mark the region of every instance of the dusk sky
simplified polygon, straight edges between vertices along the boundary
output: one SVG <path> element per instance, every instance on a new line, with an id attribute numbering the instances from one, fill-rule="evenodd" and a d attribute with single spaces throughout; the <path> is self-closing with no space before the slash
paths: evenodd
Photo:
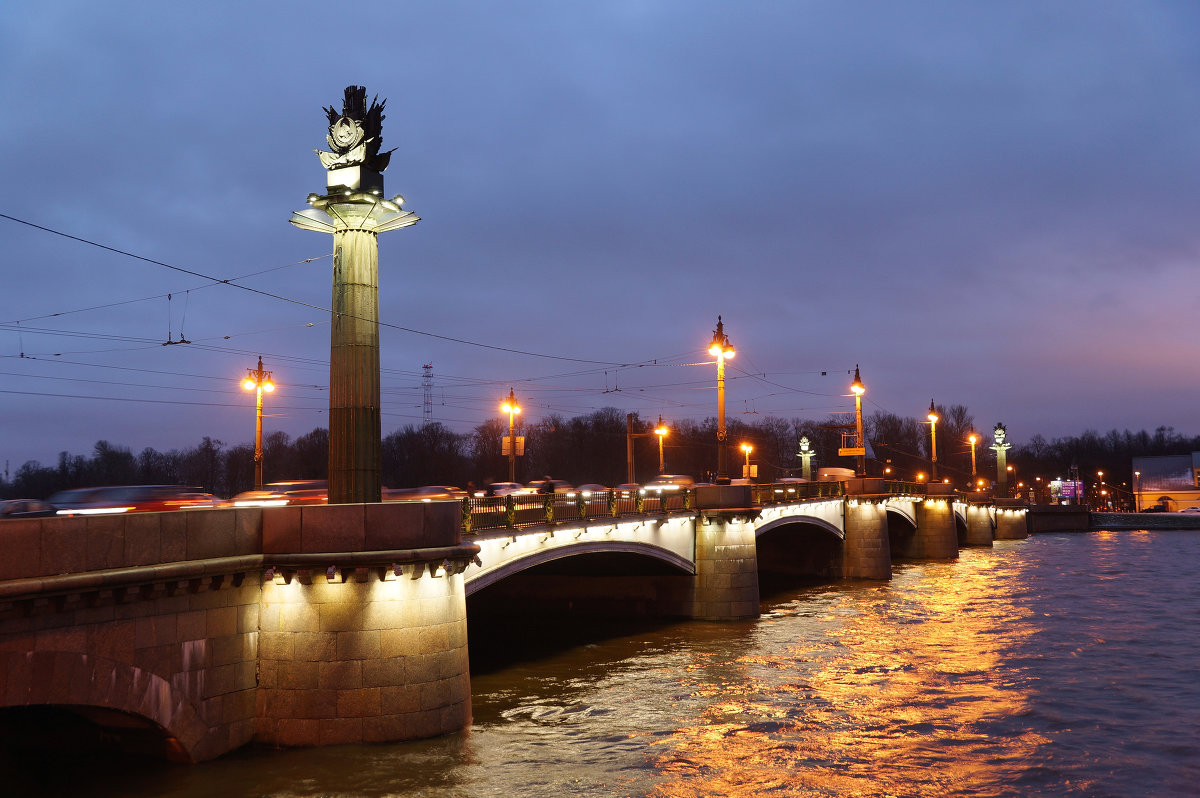
<path id="1" fill-rule="evenodd" d="M 0 461 L 54 463 L 60 451 L 87 455 L 101 438 L 133 450 L 193 447 L 206 434 L 231 445 L 254 441 L 254 400 L 238 383 L 261 356 L 281 388 L 267 400 L 265 429 L 296 436 L 327 425 L 332 237 L 291 227 L 287 219 L 326 184 L 315 150 L 327 148 L 325 106 L 341 107 L 344 86 L 361 85 L 387 101 L 382 150 L 395 149 L 384 181 L 423 221 L 379 238 L 383 434 L 422 421 L 422 364 L 433 364 L 433 419 L 464 433 L 493 416 L 512 385 L 529 421 L 610 407 L 668 421 L 716 415 L 715 368 L 706 352 L 719 313 L 738 353 L 728 372 L 729 418 L 820 418 L 854 409 L 848 386 L 856 363 L 868 388 L 864 409 L 922 418 L 929 403 L 966 405 L 983 431 L 1003 420 L 1014 442 L 1122 428 L 1200 433 L 1200 377 L 1187 320 L 1196 316 L 1200 204 L 1200 6 L 1189 2 L 781 2 L 93 3 L 15 3 L 0 16 L 5 196 L 0 202 L 5 287 L 0 296 Z"/>

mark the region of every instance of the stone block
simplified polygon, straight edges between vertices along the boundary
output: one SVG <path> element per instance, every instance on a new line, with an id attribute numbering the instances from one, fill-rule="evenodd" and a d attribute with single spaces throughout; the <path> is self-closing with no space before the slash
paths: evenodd
<path id="1" fill-rule="evenodd" d="M 187 559 L 187 518 L 185 513 L 180 512 L 158 513 L 160 542 L 160 556 L 162 562 L 179 562 Z"/>
<path id="2" fill-rule="evenodd" d="M 187 558 L 193 560 L 232 556 L 239 553 L 234 545 L 235 535 L 235 510 L 229 508 L 186 511 L 182 513 L 186 518 Z"/>
<path id="3" fill-rule="evenodd" d="M 337 658 L 337 633 L 329 632 L 314 632 L 310 633 L 294 633 L 295 658 L 299 660 L 314 661 L 331 661 Z"/>
<path id="4" fill-rule="evenodd" d="M 337 690 L 330 690 L 312 689 L 308 690 L 299 690 L 295 692 L 294 716 L 297 718 L 324 719 L 332 718 L 337 716 Z"/>
<path id="5" fill-rule="evenodd" d="M 380 688 L 381 714 L 386 715 L 398 715 L 414 713 L 420 709 L 420 693 L 417 685 L 409 685 Z"/>
<path id="6" fill-rule="evenodd" d="M 314 632 L 321 631 L 320 622 L 321 613 L 318 605 L 303 603 L 280 605 L 278 612 L 278 627 L 281 631 L 290 632 Z"/>
<path id="7" fill-rule="evenodd" d="M 376 551 L 398 549 L 423 548 L 433 544 L 427 542 L 425 536 L 425 521 L 426 503 L 418 502 L 385 502 L 377 504 L 365 504 L 364 524 L 365 522 L 364 549 Z"/>
<path id="8" fill-rule="evenodd" d="M 408 715 L 391 714 L 374 717 L 362 718 L 363 743 L 376 743 L 400 741 L 410 738 L 410 729 L 407 721 Z"/>
<path id="9" fill-rule="evenodd" d="M 297 691 L 284 689 L 260 689 L 256 693 L 256 716 L 261 719 L 281 719 L 294 717 L 295 699 Z"/>
<path id="10" fill-rule="evenodd" d="M 233 543 L 234 551 L 238 554 L 253 554 L 262 552 L 263 536 L 262 532 L 263 520 L 263 508 L 234 508 L 234 536 Z"/>
<path id="11" fill-rule="evenodd" d="M 19 576 L 48 575 L 87 571 L 86 518 L 72 517 L 55 517 L 53 518 L 12 520 L 5 524 L 5 556 L 0 559 L 0 578 L 14 578 Z M 40 565 L 38 559 L 27 559 L 29 552 L 19 540 L 27 526 L 20 525 L 33 525 L 40 530 Z M 19 572 L 10 572 L 14 566 Z"/>
<path id="12" fill-rule="evenodd" d="M 124 528 L 125 516 L 119 515 L 88 516 L 85 521 L 86 531 L 86 570 L 102 570 L 124 566 Z"/>
<path id="13" fill-rule="evenodd" d="M 319 663 L 310 661 L 276 661 L 273 665 L 273 679 L 278 689 L 295 691 L 316 689 L 320 687 L 320 674 Z"/>
<path id="14" fill-rule="evenodd" d="M 318 687 L 323 689 L 352 690 L 359 689 L 364 686 L 364 662 L 356 659 L 351 661 L 341 661 L 314 663 L 318 665 L 319 671 Z"/>
<path id="15" fill-rule="evenodd" d="M 345 603 L 329 603 L 319 605 L 319 615 L 320 631 L 331 631 L 335 632 L 352 631 L 361 631 L 363 626 L 363 617 L 364 609 L 362 604 L 347 602 Z"/>
<path id="16" fill-rule="evenodd" d="M 360 718 L 370 716 L 379 716 L 381 704 L 380 688 L 358 688 L 360 689 L 337 690 L 337 704 L 338 716 L 343 718 L 350 717 Z"/>
<path id="17" fill-rule="evenodd" d="M 238 627 L 238 612 L 236 607 L 220 607 L 207 610 L 206 623 L 207 635 L 211 638 L 236 635 Z"/>
<path id="18" fill-rule="evenodd" d="M 238 633 L 246 633 L 255 632 L 259 629 L 260 605 L 257 601 L 255 603 L 249 604 L 243 604 L 238 606 Z"/>
<path id="19" fill-rule="evenodd" d="M 124 543 L 125 547 L 124 558 L 125 563 L 132 566 L 156 564 L 161 562 L 160 521 L 161 513 L 138 513 L 124 517 Z"/>
<path id="20" fill-rule="evenodd" d="M 405 681 L 405 666 L 402 658 L 381 658 L 362 661 L 361 682 L 362 687 L 391 687 L 403 685 Z"/>
<path id="21" fill-rule="evenodd" d="M 287 718 L 276 721 L 274 730 L 273 739 L 267 741 L 277 745 L 299 747 L 309 747 L 319 745 L 321 741 L 320 733 L 321 723 L 318 719 Z"/>
<path id="22" fill-rule="evenodd" d="M 45 651 L 69 651 L 87 654 L 88 636 L 86 628 L 77 626 L 66 626 L 59 628 L 39 631 L 33 634 L 32 644 L 28 650 Z M 19 639 L 26 640 L 30 639 L 25 635 L 21 635 Z"/>
<path id="23" fill-rule="evenodd" d="M 235 635 L 226 637 L 214 638 L 211 646 L 213 666 L 221 666 L 246 661 L 252 658 L 252 654 L 249 635 Z"/>
<path id="24" fill-rule="evenodd" d="M 356 744 L 362 742 L 362 719 L 358 717 L 338 717 L 320 724 L 320 745 Z"/>
<path id="25" fill-rule="evenodd" d="M 298 552 L 302 551 L 301 518 L 301 506 L 290 507 L 262 508 L 262 549 L 264 554 Z"/>
<path id="26" fill-rule="evenodd" d="M 88 628 L 89 641 L 88 649 L 92 654 L 118 662 L 132 662 L 134 653 L 135 627 L 135 621 L 118 621 L 113 622 Z"/>
<path id="27" fill-rule="evenodd" d="M 344 505 L 315 505 L 301 507 L 301 535 L 302 551 L 308 553 L 354 551 L 363 550 L 365 538 L 365 504 L 348 504 Z"/>
<path id="28" fill-rule="evenodd" d="M 346 631 L 344 632 L 336 632 L 336 658 L 340 660 L 365 659 L 378 658 L 381 654 L 380 632 L 374 631 Z"/>

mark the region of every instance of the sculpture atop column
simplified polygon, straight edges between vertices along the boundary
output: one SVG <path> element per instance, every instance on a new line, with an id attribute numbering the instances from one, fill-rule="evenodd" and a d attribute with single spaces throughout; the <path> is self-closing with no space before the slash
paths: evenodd
<path id="1" fill-rule="evenodd" d="M 995 443 L 989 447 L 996 452 L 997 467 L 996 494 L 1008 497 L 1006 455 L 1006 451 L 1013 446 L 1005 442 L 1007 431 L 1006 427 L 1002 422 L 998 422 L 995 426 L 993 431 Z"/>
<path id="2" fill-rule="evenodd" d="M 380 153 L 384 102 L 374 98 L 368 107 L 365 86 L 347 86 L 340 114 L 333 106 L 324 108 L 328 121 L 327 142 L 333 152 L 315 150 L 327 172 L 326 195 L 309 194 L 310 208 L 293 212 L 290 222 L 299 228 L 333 235 L 333 284 L 331 328 L 328 503 L 377 502 L 381 500 L 381 446 L 378 281 L 378 234 L 416 224 L 420 217 L 402 208 L 404 197 L 383 198 L 383 174 L 394 150 Z"/>

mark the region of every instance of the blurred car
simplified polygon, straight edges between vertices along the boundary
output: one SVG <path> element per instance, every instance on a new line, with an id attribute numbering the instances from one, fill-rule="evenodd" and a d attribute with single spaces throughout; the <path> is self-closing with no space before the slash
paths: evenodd
<path id="1" fill-rule="evenodd" d="M 48 502 L 34 499 L 13 499 L 0 501 L 0 519 L 15 518 L 52 516 L 56 514 L 56 508 Z"/>
<path id="2" fill-rule="evenodd" d="M 572 492 L 573 488 L 569 482 L 563 480 L 551 479 L 543 479 L 530 481 L 526 486 L 528 492 L 541 494 L 546 493 L 564 494 Z"/>
<path id="3" fill-rule="evenodd" d="M 235 496 L 230 500 L 234 507 L 270 507 L 274 506 L 328 504 L 328 489 L 326 480 L 300 480 L 264 484 L 264 490 L 246 491 Z"/>
<path id="4" fill-rule="evenodd" d="M 1179 512 L 1184 513 L 1200 513 L 1200 507 L 1191 506 L 1191 507 L 1182 508 Z"/>
<path id="5" fill-rule="evenodd" d="M 596 483 L 586 483 L 576 487 L 574 490 L 577 493 L 583 493 L 586 498 L 594 495 L 607 494 L 609 488 L 604 485 Z"/>
<path id="6" fill-rule="evenodd" d="M 488 484 L 483 490 L 475 491 L 475 496 L 480 498 L 484 497 L 503 496 L 514 494 L 522 494 L 528 492 L 524 485 L 514 482 L 497 482 Z"/>
<path id="7" fill-rule="evenodd" d="M 57 515 L 74 515 L 134 512 L 156 512 L 183 509 L 196 509 L 217 507 L 223 504 L 221 500 L 200 488 L 177 485 L 131 485 L 76 489 L 62 491 L 51 496 L 47 501 L 55 507 Z"/>
<path id="8" fill-rule="evenodd" d="M 664 491 L 673 491 L 691 487 L 696 483 L 692 477 L 685 475 L 671 475 L 663 474 L 652 479 L 644 485 L 645 489 L 659 492 Z"/>
<path id="9" fill-rule="evenodd" d="M 392 489 L 384 488 L 382 497 L 384 502 L 401 501 L 420 501 L 424 502 L 441 501 L 460 501 L 468 496 L 467 492 L 456 487 L 448 486 L 422 486 L 424 487 Z"/>

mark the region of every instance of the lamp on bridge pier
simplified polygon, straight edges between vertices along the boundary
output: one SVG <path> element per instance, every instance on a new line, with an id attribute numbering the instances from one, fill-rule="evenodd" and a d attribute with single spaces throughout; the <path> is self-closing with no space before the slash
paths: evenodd
<path id="1" fill-rule="evenodd" d="M 263 392 L 273 392 L 275 386 L 271 379 L 272 373 L 263 369 L 263 363 L 260 355 L 256 369 L 248 369 L 248 374 L 243 383 L 243 389 L 256 391 L 256 431 L 254 461 L 255 465 L 255 490 L 263 491 L 263 455 L 262 434 Z"/>
<path id="2" fill-rule="evenodd" d="M 937 480 L 937 460 L 936 437 L 936 424 L 939 419 L 933 400 L 932 398 L 927 417 L 931 425 L 931 481 Z"/>
<path id="3" fill-rule="evenodd" d="M 713 333 L 713 338 L 708 351 L 712 355 L 716 357 L 717 369 L 718 419 L 717 439 L 718 443 L 717 453 L 718 455 L 716 484 L 730 484 L 728 472 L 727 457 L 727 436 L 725 418 L 725 360 L 734 358 L 736 352 L 723 330 L 722 318 L 719 314 L 717 328 Z"/>
<path id="4" fill-rule="evenodd" d="M 658 424 L 653 431 L 658 440 L 659 464 L 659 474 L 665 473 L 665 466 L 663 446 L 665 437 L 669 432 L 660 415 L 658 420 Z"/>
<path id="5" fill-rule="evenodd" d="M 1141 512 L 1141 496 L 1140 475 L 1140 471 L 1134 471 L 1135 508 L 1135 512 Z"/>
<path id="6" fill-rule="evenodd" d="M 501 406 L 501 410 L 509 414 L 509 434 L 504 440 L 502 452 L 507 453 L 509 460 L 509 482 L 515 482 L 515 458 L 518 453 L 518 441 L 515 436 L 515 415 L 520 413 L 521 409 L 517 402 L 512 388 L 510 386 L 510 395 Z M 520 446 L 523 450 L 523 439 Z"/>

